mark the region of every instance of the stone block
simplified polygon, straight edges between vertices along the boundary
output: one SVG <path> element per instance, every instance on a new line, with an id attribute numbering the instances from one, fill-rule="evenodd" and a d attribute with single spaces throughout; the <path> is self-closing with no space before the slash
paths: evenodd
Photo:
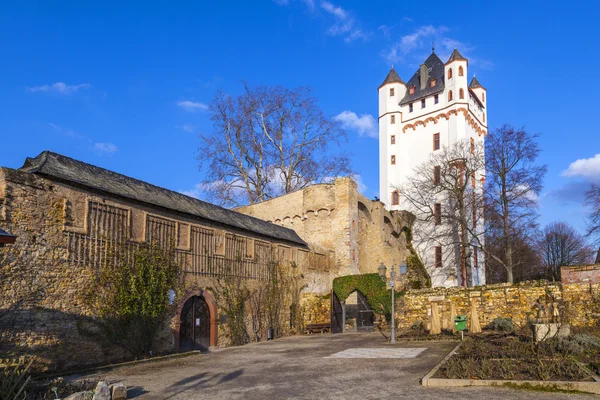
<path id="1" fill-rule="evenodd" d="M 127 388 L 124 384 L 120 383 L 113 385 L 112 386 L 112 400 L 123 400 L 127 399 Z"/>
<path id="2" fill-rule="evenodd" d="M 67 400 L 85 400 L 85 392 L 78 392 L 73 394 L 64 399 Z"/>
<path id="3" fill-rule="evenodd" d="M 534 341 L 538 342 L 555 337 L 563 338 L 569 336 L 570 332 L 570 327 L 568 324 L 546 323 L 539 324 L 533 324 L 534 334 Z"/>
<path id="4" fill-rule="evenodd" d="M 97 385 L 92 400 L 111 400 L 111 393 L 109 388 L 106 382 L 103 381 L 99 381 Z"/>

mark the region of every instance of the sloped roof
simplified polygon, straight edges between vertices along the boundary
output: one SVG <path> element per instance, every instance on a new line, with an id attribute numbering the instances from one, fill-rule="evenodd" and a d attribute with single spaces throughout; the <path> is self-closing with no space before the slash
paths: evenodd
<path id="1" fill-rule="evenodd" d="M 16 236 L 12 235 L 9 233 L 0 228 L 0 245 L 10 243 L 14 243 L 16 240 Z"/>
<path id="2" fill-rule="evenodd" d="M 479 82 L 475 76 L 474 75 L 469 85 L 469 88 L 473 89 L 476 88 L 480 88 L 485 89 Z"/>
<path id="3" fill-rule="evenodd" d="M 445 68 L 444 64 L 438 56 L 433 52 L 426 60 L 424 63 L 429 69 L 429 82 L 432 78 L 436 80 L 436 86 L 431 87 L 428 83 L 424 89 L 420 90 L 420 69 L 414 74 L 406 84 L 408 88 L 415 86 L 415 92 L 411 95 L 408 90 L 407 93 L 400 103 L 402 105 L 418 100 L 424 97 L 443 92 L 445 79 Z"/>
<path id="4" fill-rule="evenodd" d="M 446 63 L 447 64 L 453 61 L 461 60 L 462 61 L 467 61 L 468 63 L 468 60 L 460 54 L 460 52 L 455 48 L 450 57 Z"/>
<path id="5" fill-rule="evenodd" d="M 388 74 L 383 82 L 379 87 L 380 88 L 385 85 L 389 83 L 404 83 L 400 77 L 392 66 Z"/>
<path id="6" fill-rule="evenodd" d="M 227 226 L 233 227 L 264 236 L 294 243 L 303 246 L 308 246 L 293 230 L 206 202 L 108 170 L 49 151 L 45 151 L 34 158 L 27 158 L 21 170 L 32 173 L 53 178 L 148 204 L 183 213 Z"/>

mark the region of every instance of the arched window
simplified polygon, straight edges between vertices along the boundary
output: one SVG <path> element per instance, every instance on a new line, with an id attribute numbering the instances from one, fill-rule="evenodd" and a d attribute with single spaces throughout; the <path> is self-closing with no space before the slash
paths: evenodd
<path id="1" fill-rule="evenodd" d="M 451 90 L 448 93 L 448 101 L 452 101 L 453 99 L 453 94 Z"/>
<path id="2" fill-rule="evenodd" d="M 436 80 L 437 79 L 432 79 L 430 82 L 430 87 L 435 87 L 437 83 Z"/>
<path id="3" fill-rule="evenodd" d="M 459 91 L 459 99 L 464 99 L 464 90 L 461 88 Z"/>
<path id="4" fill-rule="evenodd" d="M 449 69 L 448 72 L 448 79 L 452 79 L 452 69 Z"/>
<path id="5" fill-rule="evenodd" d="M 415 86 L 411 86 L 409 89 L 409 94 L 414 94 L 415 92 Z"/>
<path id="6" fill-rule="evenodd" d="M 482 93 L 482 102 L 485 102 L 485 93 Z"/>
<path id="7" fill-rule="evenodd" d="M 459 76 L 464 76 L 464 70 L 462 66 L 459 66 Z"/>
<path id="8" fill-rule="evenodd" d="M 396 191 L 395 190 L 392 194 L 392 205 L 399 205 L 399 193 Z"/>
<path id="9" fill-rule="evenodd" d="M 483 114 L 483 122 L 487 122 L 485 121 L 486 117 L 485 119 L 485 114 Z"/>

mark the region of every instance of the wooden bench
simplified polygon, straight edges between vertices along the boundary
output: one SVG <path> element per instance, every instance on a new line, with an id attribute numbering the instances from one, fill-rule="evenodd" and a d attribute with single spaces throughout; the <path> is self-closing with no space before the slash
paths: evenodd
<path id="1" fill-rule="evenodd" d="M 313 324 L 310 324 L 306 325 L 305 330 L 307 334 L 312 334 L 318 332 L 322 333 L 321 334 L 330 332 L 330 323 L 321 323 L 315 324 L 317 323 Z"/>

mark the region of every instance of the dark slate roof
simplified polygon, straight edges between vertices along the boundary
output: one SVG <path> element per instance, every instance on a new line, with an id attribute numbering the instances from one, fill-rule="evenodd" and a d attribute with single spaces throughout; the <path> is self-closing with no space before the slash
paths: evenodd
<path id="1" fill-rule="evenodd" d="M 9 233 L 0 228 L 0 244 L 9 243 L 14 243 L 16 239 L 16 236 L 12 235 Z"/>
<path id="2" fill-rule="evenodd" d="M 308 246 L 293 230 L 276 225 L 263 220 L 233 211 L 157 186 L 49 151 L 45 151 L 33 159 L 28 157 L 21 170 L 54 178 L 111 194 L 183 213 L 228 226 L 233 227 L 264 236 L 294 243 L 303 246 Z"/>
<path id="3" fill-rule="evenodd" d="M 392 67 L 382 84 L 381 84 L 379 88 L 389 83 L 404 83 L 400 77 L 392 66 Z"/>
<path id="4" fill-rule="evenodd" d="M 444 64 L 436 54 L 432 53 L 424 63 L 429 69 L 429 82 L 433 77 L 437 81 L 435 87 L 430 87 L 429 84 L 422 90 L 420 88 L 420 67 L 407 83 L 408 90 L 405 96 L 400 103 L 402 105 L 409 103 L 434 94 L 443 92 L 444 88 L 445 74 L 445 68 Z M 411 86 L 415 86 L 415 91 L 412 95 L 409 92 Z"/>
<path id="5" fill-rule="evenodd" d="M 485 89 L 479 82 L 476 78 L 474 75 L 469 85 L 469 88 L 473 89 L 476 88 L 480 88 Z"/>
<path id="6" fill-rule="evenodd" d="M 455 48 L 451 55 L 446 64 L 451 63 L 449 62 L 460 60 L 469 62 L 468 61 L 468 60 L 460 54 L 460 52 Z"/>

